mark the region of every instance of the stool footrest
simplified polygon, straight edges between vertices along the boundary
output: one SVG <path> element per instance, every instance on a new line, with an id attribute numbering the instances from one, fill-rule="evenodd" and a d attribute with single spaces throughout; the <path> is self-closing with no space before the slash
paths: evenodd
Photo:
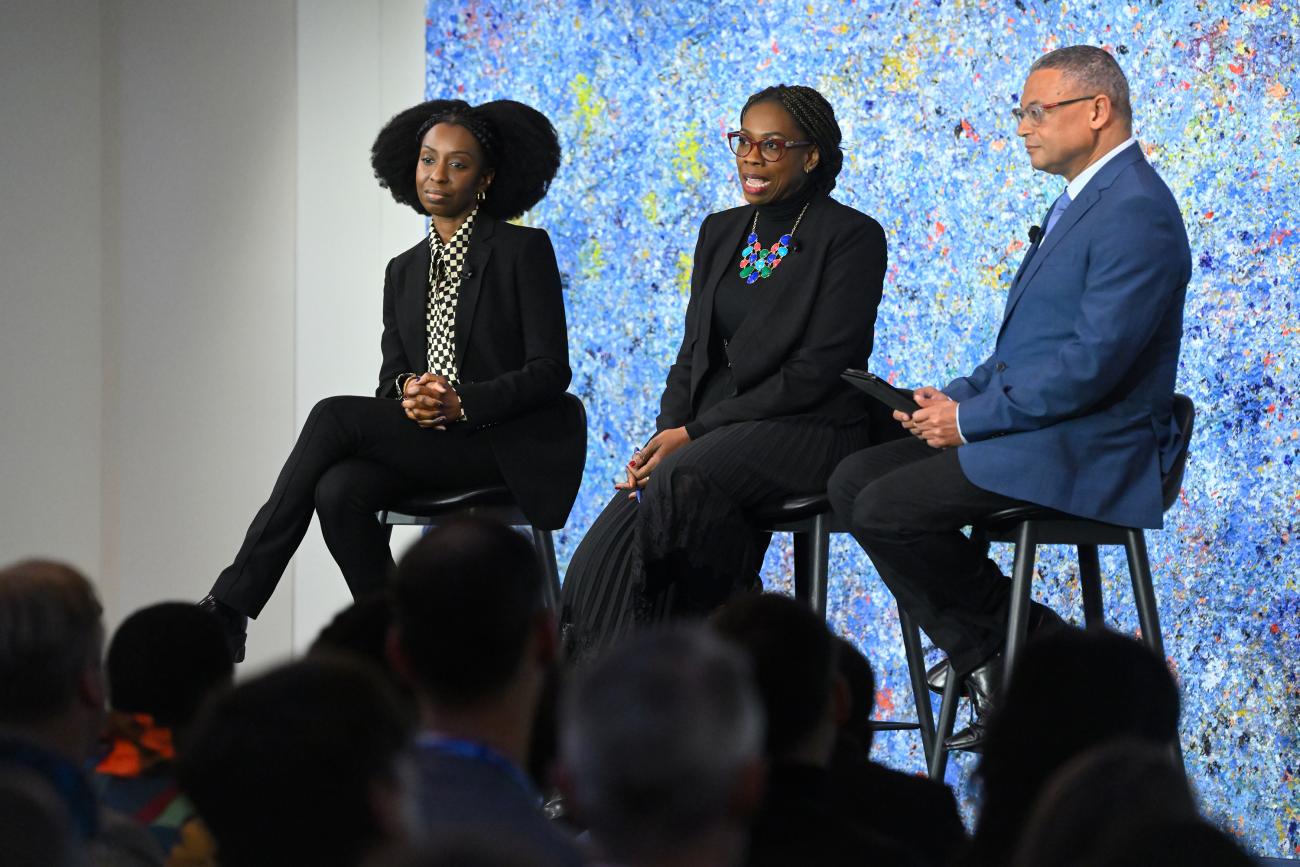
<path id="1" fill-rule="evenodd" d="M 922 727 L 919 722 L 887 720 L 872 720 L 869 727 L 874 731 L 891 731 L 918 730 Z"/>

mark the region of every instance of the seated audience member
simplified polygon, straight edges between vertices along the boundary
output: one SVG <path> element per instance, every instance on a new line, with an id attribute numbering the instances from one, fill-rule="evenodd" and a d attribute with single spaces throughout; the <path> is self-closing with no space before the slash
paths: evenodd
<path id="1" fill-rule="evenodd" d="M 768 725 L 764 747 L 770 764 L 767 792 L 751 829 L 749 865 L 906 865 L 919 863 L 910 853 L 878 835 L 861 822 L 854 805 L 841 803 L 828 767 L 835 742 L 840 707 L 848 701 L 843 682 L 835 680 L 836 641 L 821 619 L 801 602 L 775 594 L 761 594 L 734 599 L 712 618 L 718 632 L 739 645 L 749 656 Z"/>
<path id="2" fill-rule="evenodd" d="M 365 867 L 550 867 L 555 863 L 544 854 L 536 851 L 525 842 L 504 836 L 499 831 L 490 834 L 481 833 L 455 833 L 434 837 L 417 846 L 404 847 L 388 851 L 366 862 Z"/>
<path id="3" fill-rule="evenodd" d="M 0 771 L 0 863 L 8 867 L 82 867 L 86 863 L 80 851 L 67 814 L 54 789 L 45 779 L 24 770 L 7 768 Z"/>
<path id="4" fill-rule="evenodd" d="M 1077 867 L 1118 863 L 1187 865 L 1251 863 L 1229 841 L 1226 846 L 1210 842 L 1203 853 L 1210 858 L 1191 857 L 1197 850 L 1189 850 L 1172 859 L 1179 847 L 1150 849 L 1141 861 L 1125 855 L 1150 835 L 1162 836 L 1165 829 L 1188 828 L 1202 823 L 1183 769 L 1173 764 L 1168 748 L 1130 739 L 1121 739 L 1098 746 L 1066 764 L 1047 784 L 1023 834 L 1014 864 L 1018 867 L 1036 867 L 1043 864 Z M 1213 834 L 1199 832 L 1187 836 L 1209 842 Z M 1235 853 L 1236 860 L 1218 861 L 1222 854 Z"/>
<path id="5" fill-rule="evenodd" d="M 147 827 L 164 852 L 171 852 L 181 840 L 181 827 L 193 818 L 193 809 L 176 784 L 174 762 L 177 749 L 201 702 L 209 693 L 229 683 L 233 670 L 224 632 L 215 617 L 189 603 L 172 602 L 153 605 L 131 614 L 119 627 L 108 647 L 107 670 L 111 713 L 105 730 L 108 749 L 96 768 L 94 781 L 103 803 Z"/>
<path id="6" fill-rule="evenodd" d="M 1176 741 L 1179 710 L 1178 689 L 1163 660 L 1135 640 L 1105 629 L 1060 631 L 1029 642 L 1007 689 L 1005 704 L 992 717 L 982 759 L 975 773 L 982 787 L 981 807 L 972 844 L 971 863 L 999 865 L 1009 862 L 1018 839 L 1048 780 L 1071 760 L 1097 745 L 1125 737 L 1166 748 Z"/>
<path id="7" fill-rule="evenodd" d="M 599 863 L 639 867 L 655 865 L 737 865 L 744 859 L 749 822 L 761 799 L 763 775 L 763 715 L 746 659 L 738 650 L 700 626 L 683 626 L 644 634 L 618 645 L 583 671 L 564 697 L 561 719 L 561 764 L 564 789 L 580 820 L 588 824 Z"/>
<path id="8" fill-rule="evenodd" d="M 393 601 L 387 592 L 365 595 L 337 613 L 316 637 L 309 649 L 309 656 L 342 654 L 365 662 L 384 674 L 389 684 L 414 714 L 414 701 L 408 682 L 394 671 L 387 651 L 389 634 L 393 623 Z"/>
<path id="9" fill-rule="evenodd" d="M 431 835 L 469 831 L 490 833 L 495 829 L 526 841 L 533 851 L 556 864 L 581 864 L 577 845 L 542 815 L 540 792 L 525 771 L 539 702 L 556 659 L 558 637 L 553 614 L 543 606 L 543 572 L 528 539 L 508 527 L 481 520 L 467 520 L 438 527 L 412 546 L 399 564 L 394 581 L 395 619 L 390 651 L 396 669 L 410 681 L 418 703 L 422 730 L 416 742 L 422 827 Z"/>
<path id="10" fill-rule="evenodd" d="M 309 649 L 309 654 L 342 652 L 360 657 L 375 665 L 386 669 L 390 663 L 387 657 L 387 641 L 393 620 L 393 606 L 391 598 L 384 592 L 362 596 L 337 613 L 319 633 Z"/>
<path id="11" fill-rule="evenodd" d="M 875 679 L 871 665 L 852 642 L 839 637 L 837 661 L 838 676 L 847 688 L 848 700 L 841 712 L 838 729 L 829 769 L 837 801 L 849 807 L 860 822 L 881 836 L 891 840 L 913 853 L 920 864 L 943 865 L 967 839 L 952 792 L 943 782 L 890 769 L 869 759 L 873 739 L 872 716 L 874 711 Z"/>
<path id="12" fill-rule="evenodd" d="M 208 704 L 197 719 L 179 762 L 180 781 L 215 839 L 221 867 L 279 867 L 302 864 L 314 867 L 355 867 L 375 848 L 408 837 L 411 811 L 403 767 L 409 760 L 410 724 L 402 705 L 372 669 L 348 658 L 314 658 L 289 665 L 243 683 Z"/>
<path id="13" fill-rule="evenodd" d="M 93 863 L 161 865 L 163 855 L 146 831 L 115 812 L 101 807 L 83 767 L 93 754 L 104 716 L 105 691 L 102 662 L 103 641 L 102 608 L 89 581 L 67 565 L 31 559 L 0 570 L 0 772 L 34 777 L 54 790 L 79 845 Z"/>
<path id="14" fill-rule="evenodd" d="M 1253 867 L 1256 863 L 1225 833 L 1198 819 L 1164 820 L 1148 826 L 1132 828 L 1127 834 L 1114 837 L 1089 860 L 1076 862 L 1082 867 Z"/>

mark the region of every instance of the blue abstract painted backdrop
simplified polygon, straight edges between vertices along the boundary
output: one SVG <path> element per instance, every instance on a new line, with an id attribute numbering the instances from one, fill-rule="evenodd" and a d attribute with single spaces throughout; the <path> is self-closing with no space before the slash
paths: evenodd
<path id="1" fill-rule="evenodd" d="M 761 0 L 741 5 L 685 0 L 674 2 L 432 2 L 427 7 L 427 90 L 430 97 L 515 98 L 537 106 L 556 122 L 567 154 L 550 196 L 524 219 L 549 230 L 566 276 L 574 385 L 590 413 L 590 444 L 584 487 L 560 544 L 563 564 L 607 498 L 621 465 L 652 430 L 660 387 L 680 336 L 695 234 L 704 214 L 740 203 L 732 160 L 723 140 L 747 94 L 772 83 L 806 83 L 824 92 L 839 112 L 848 152 L 837 198 L 877 217 L 889 236 L 890 262 L 872 367 L 903 385 L 941 383 L 968 370 L 989 351 L 1027 232 L 1064 185 L 1029 168 L 1010 119 L 1028 64 L 1045 50 L 1082 41 L 1112 49 L 1130 78 L 1141 145 L 1181 202 L 1196 265 L 1189 293 L 1179 386 L 1201 411 L 1185 488 L 1163 531 L 1148 533 L 1169 660 L 1183 687 L 1182 737 L 1189 767 L 1208 812 L 1261 854 L 1293 855 L 1300 851 L 1300 750 L 1299 617 L 1300 405 L 1300 319 L 1293 275 L 1300 261 L 1296 192 L 1300 187 L 1300 115 L 1295 41 L 1300 5 L 1290 0 L 1255 2 L 856 2 Z M 831 618 L 835 629 L 859 642 L 880 672 L 882 717 L 911 704 L 892 599 L 850 539 L 841 537 L 832 548 Z M 1078 617 L 1077 570 L 1066 551 L 1045 550 L 1038 565 L 1047 602 Z M 1123 630 L 1137 630 L 1122 556 L 1103 557 L 1109 620 Z M 923 767 L 915 736 L 900 732 L 879 737 L 876 757 L 902 769 Z M 775 539 L 763 573 L 769 587 L 790 587 L 790 539 Z M 957 760 L 948 775 L 968 803 L 969 760 Z"/>

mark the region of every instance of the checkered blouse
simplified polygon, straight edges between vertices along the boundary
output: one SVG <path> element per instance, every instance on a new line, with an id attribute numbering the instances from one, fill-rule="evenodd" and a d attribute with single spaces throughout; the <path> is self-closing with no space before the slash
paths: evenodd
<path id="1" fill-rule="evenodd" d="M 447 243 L 443 242 L 431 223 L 429 239 L 431 257 L 429 281 L 430 285 L 427 309 L 427 359 L 429 372 L 445 376 L 454 384 L 459 381 L 455 358 L 455 314 L 459 290 L 477 210 L 477 206 Z"/>

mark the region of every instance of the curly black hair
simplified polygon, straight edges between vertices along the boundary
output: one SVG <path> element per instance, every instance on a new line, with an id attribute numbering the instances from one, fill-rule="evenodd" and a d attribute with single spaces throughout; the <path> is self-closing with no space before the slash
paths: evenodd
<path id="1" fill-rule="evenodd" d="M 829 194 L 836 187 L 836 179 L 843 165 L 842 134 L 832 106 L 820 92 L 808 86 L 779 84 L 764 89 L 750 96 L 741 111 L 742 124 L 744 115 L 753 105 L 766 102 L 777 102 L 788 112 L 806 136 L 816 143 L 819 153 L 819 162 L 808 178 L 814 193 Z"/>
<path id="2" fill-rule="evenodd" d="M 421 141 L 425 133 L 437 123 L 455 123 L 472 133 L 483 151 L 487 167 L 496 171 L 481 209 L 499 219 L 512 219 L 527 211 L 545 196 L 561 162 L 561 149 L 555 129 L 544 115 L 527 105 L 511 100 L 498 100 L 473 107 L 462 100 L 430 100 L 398 113 L 379 132 L 371 149 L 371 165 L 381 186 L 389 190 L 395 200 L 425 215 L 415 184 L 415 169 Z"/>

